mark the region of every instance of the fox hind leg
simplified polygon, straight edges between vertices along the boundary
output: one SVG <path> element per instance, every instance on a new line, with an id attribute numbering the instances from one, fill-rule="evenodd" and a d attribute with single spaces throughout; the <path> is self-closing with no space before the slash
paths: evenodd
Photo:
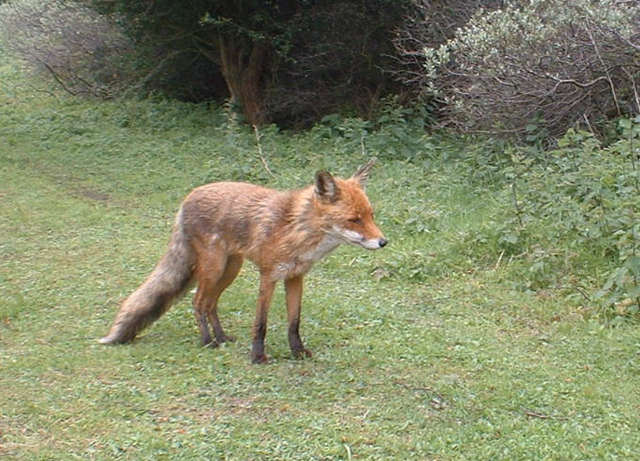
<path id="1" fill-rule="evenodd" d="M 218 301 L 222 293 L 235 279 L 243 263 L 243 258 L 238 255 L 227 255 L 221 251 L 212 252 L 208 250 L 206 258 L 198 258 L 197 276 L 198 288 L 193 302 L 202 344 L 211 347 L 216 347 L 223 343 L 234 339 L 225 333 L 220 322 L 217 311 Z M 212 338 L 208 325 L 212 327 L 214 338 Z"/>
<path id="2" fill-rule="evenodd" d="M 233 255 L 228 257 L 226 265 L 222 275 L 217 283 L 211 298 L 212 303 L 207 311 L 207 317 L 209 322 L 213 329 L 214 335 L 218 344 L 234 340 L 234 338 L 226 334 L 223 329 L 219 320 L 217 312 L 217 303 L 220 296 L 231 284 L 237 276 L 243 264 L 243 258 L 238 255 Z"/>

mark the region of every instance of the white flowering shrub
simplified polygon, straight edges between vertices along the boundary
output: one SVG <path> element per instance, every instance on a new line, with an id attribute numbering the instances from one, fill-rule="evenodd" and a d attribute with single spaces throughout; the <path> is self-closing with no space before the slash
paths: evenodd
<path id="1" fill-rule="evenodd" d="M 468 131 L 484 131 L 524 137 L 536 131 L 558 136 L 575 124 L 596 132 L 600 122 L 612 118 L 637 114 L 640 110 L 640 0 L 522 0 L 509 3 L 499 11 L 479 11 L 465 26 L 458 29 L 454 37 L 438 47 L 424 46 L 424 89 L 444 102 L 444 120 Z"/>

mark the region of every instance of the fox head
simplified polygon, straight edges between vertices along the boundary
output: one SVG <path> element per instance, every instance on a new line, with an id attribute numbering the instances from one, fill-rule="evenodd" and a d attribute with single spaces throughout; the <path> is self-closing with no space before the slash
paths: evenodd
<path id="1" fill-rule="evenodd" d="M 384 247 L 387 241 L 375 222 L 373 208 L 365 192 L 365 185 L 376 159 L 372 159 L 366 164 L 362 166 L 347 180 L 337 178 L 323 170 L 316 172 L 315 195 L 323 218 L 325 230 L 328 234 L 344 242 L 372 250 Z"/>

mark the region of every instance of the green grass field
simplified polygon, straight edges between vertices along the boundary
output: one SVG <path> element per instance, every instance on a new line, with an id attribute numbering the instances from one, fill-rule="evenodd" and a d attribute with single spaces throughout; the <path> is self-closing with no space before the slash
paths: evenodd
<path id="1" fill-rule="evenodd" d="M 0 444 L 0 458 L 11 460 L 438 460 L 636 460 L 640 447 L 640 328 L 632 323 L 612 329 L 589 312 L 589 307 L 552 289 L 526 291 L 518 279 L 517 262 L 470 244 L 468 236 L 503 218 L 509 203 L 507 190 L 483 188 L 467 182 L 456 166 L 445 161 L 404 162 L 381 155 L 368 189 L 390 246 L 376 253 L 340 247 L 307 276 L 301 333 L 315 358 L 299 362 L 289 358 L 282 290 L 278 291 L 271 313 L 267 347 L 272 363 L 262 366 L 252 365 L 248 356 L 258 277 L 249 263 L 221 301 L 221 321 L 237 341 L 215 350 L 201 348 L 188 295 L 133 344 L 108 348 L 95 341 L 107 332 L 120 301 L 142 281 L 163 253 L 180 200 L 190 189 L 202 183 L 226 179 L 253 181 L 282 189 L 308 185 L 319 167 L 346 176 L 364 161 L 359 137 L 340 136 L 320 129 L 298 135 L 265 128 L 260 143 L 273 177 L 264 167 L 253 132 L 227 121 L 220 109 L 152 101 L 103 103 L 74 100 L 35 83 L 25 83 L 12 65 L 0 66 Z M 415 144 L 431 148 L 436 141 L 426 138 Z"/>

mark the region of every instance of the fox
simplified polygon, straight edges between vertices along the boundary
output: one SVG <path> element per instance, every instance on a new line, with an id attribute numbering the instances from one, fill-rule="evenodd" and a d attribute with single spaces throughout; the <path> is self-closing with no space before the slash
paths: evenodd
<path id="1" fill-rule="evenodd" d="M 188 194 L 180 206 L 166 252 L 145 281 L 122 302 L 109 333 L 98 341 L 103 344 L 121 344 L 133 341 L 140 332 L 154 322 L 168 310 L 170 306 L 195 284 L 193 306 L 202 345 L 214 348 L 234 339 L 224 331 L 218 316 L 218 302 L 221 295 L 236 278 L 245 259 L 252 261 L 259 270 L 259 287 L 251 353 L 252 363 L 265 363 L 269 360 L 265 352 L 268 314 L 276 284 L 283 280 L 287 310 L 289 347 L 294 358 L 312 357 L 312 352 L 305 347 L 299 333 L 302 303 L 303 279 L 315 263 L 342 244 L 349 244 L 369 250 L 379 250 L 389 243 L 374 221 L 374 210 L 365 191 L 365 186 L 375 161 L 374 157 L 347 179 L 341 179 L 322 169 L 315 174 L 315 183 L 303 189 L 282 191 L 244 182 L 216 182 L 196 188 Z"/>

